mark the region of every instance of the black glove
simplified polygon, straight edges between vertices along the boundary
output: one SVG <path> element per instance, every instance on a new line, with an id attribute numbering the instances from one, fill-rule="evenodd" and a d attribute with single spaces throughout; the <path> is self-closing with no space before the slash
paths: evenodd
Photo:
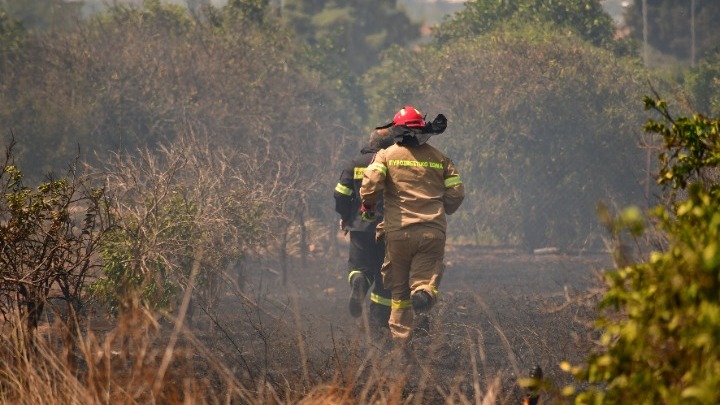
<path id="1" fill-rule="evenodd" d="M 442 114 L 438 114 L 434 120 L 430 123 L 430 129 L 431 127 L 433 133 L 440 134 L 444 132 L 447 127 L 447 118 Z"/>
<path id="2" fill-rule="evenodd" d="M 443 114 L 439 114 L 432 122 L 426 122 L 422 130 L 422 133 L 429 133 L 434 135 L 443 133 L 447 127 L 447 118 Z"/>

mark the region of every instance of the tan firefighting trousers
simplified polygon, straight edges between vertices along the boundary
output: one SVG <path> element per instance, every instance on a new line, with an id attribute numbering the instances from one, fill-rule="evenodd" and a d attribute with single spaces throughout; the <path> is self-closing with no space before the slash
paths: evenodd
<path id="1" fill-rule="evenodd" d="M 399 343 L 404 343 L 411 337 L 414 316 L 412 306 L 411 294 L 422 289 L 429 294 L 432 299 L 432 305 L 436 302 L 438 295 L 438 289 L 444 270 L 444 263 L 445 233 L 439 229 L 421 224 L 414 224 L 400 230 L 385 233 L 386 252 L 382 270 L 384 287 L 390 290 L 392 297 L 391 312 L 389 322 L 393 340 Z"/>

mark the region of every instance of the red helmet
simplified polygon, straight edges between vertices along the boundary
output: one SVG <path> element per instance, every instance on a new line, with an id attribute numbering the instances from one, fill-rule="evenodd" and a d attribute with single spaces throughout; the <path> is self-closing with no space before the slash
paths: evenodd
<path id="1" fill-rule="evenodd" d="M 425 125 L 423 116 L 420 111 L 415 108 L 411 106 L 406 106 L 397 113 L 395 115 L 393 119 L 394 125 L 411 127 L 412 128 L 423 128 Z"/>

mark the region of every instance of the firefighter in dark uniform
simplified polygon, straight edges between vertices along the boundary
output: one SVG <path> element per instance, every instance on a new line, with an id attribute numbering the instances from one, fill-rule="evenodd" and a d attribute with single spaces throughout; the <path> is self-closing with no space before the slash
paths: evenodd
<path id="1" fill-rule="evenodd" d="M 350 234 L 349 265 L 348 281 L 351 288 L 349 307 L 350 315 L 357 318 L 361 316 L 366 295 L 371 286 L 369 313 L 369 321 L 373 327 L 387 328 L 391 309 L 391 294 L 383 285 L 380 273 L 385 254 L 384 243 L 376 241 L 376 228 L 382 221 L 382 203 L 378 204 L 375 218 L 361 218 L 359 191 L 365 169 L 371 162 L 375 153 L 394 142 L 386 129 L 376 129 L 371 133 L 369 145 L 362 149 L 360 154 L 346 165 L 334 190 L 335 208 L 340 215 L 340 228 Z"/>

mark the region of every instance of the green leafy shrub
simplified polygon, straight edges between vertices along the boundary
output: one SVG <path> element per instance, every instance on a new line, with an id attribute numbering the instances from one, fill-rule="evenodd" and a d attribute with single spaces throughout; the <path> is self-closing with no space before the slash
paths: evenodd
<path id="1" fill-rule="evenodd" d="M 111 221 L 107 211 L 105 189 L 91 187 L 89 181 L 78 173 L 75 165 L 71 165 L 66 177 L 60 178 L 49 178 L 34 188 L 27 186 L 22 172 L 14 162 L 13 143 L 11 143 L 0 166 L 0 312 L 7 320 L 12 313 L 19 314 L 26 324 L 24 331 L 32 333 L 37 326 L 51 292 L 60 290 L 60 296 L 67 304 L 69 325 L 74 328 L 75 316 L 83 307 L 86 278 L 92 275 L 100 265 L 96 255 L 98 247 L 107 231 L 111 228 Z"/>
<path id="2" fill-rule="evenodd" d="M 177 193 L 172 193 L 173 197 L 166 201 L 160 201 L 156 215 L 152 215 L 149 222 L 142 224 L 132 218 L 125 217 L 124 226 L 116 228 L 108 234 L 99 251 L 103 261 L 103 275 L 96 281 L 91 284 L 90 290 L 115 313 L 135 300 L 144 307 L 161 312 L 166 312 L 174 307 L 181 286 L 176 271 L 189 272 L 192 260 L 191 251 L 193 210 L 180 199 Z M 145 234 L 148 230 L 159 231 L 154 237 Z M 153 251 L 160 246 L 164 246 L 163 250 Z"/>
<path id="3" fill-rule="evenodd" d="M 226 271 L 248 251 L 267 241 L 271 219 L 265 215 L 275 200 L 280 200 L 274 185 L 263 183 L 264 178 L 251 175 L 259 172 L 255 158 L 233 150 L 221 151 L 207 140 L 198 140 L 189 135 L 180 135 L 174 141 L 155 150 L 147 148 L 137 151 L 135 155 L 117 156 L 104 167 L 95 169 L 97 176 L 112 185 L 110 204 L 117 226 L 102 244 L 103 271 L 93 285 L 93 292 L 115 311 L 139 306 L 164 313 L 175 309 L 179 292 L 188 292 L 204 310 L 212 315 L 216 309 L 221 291 L 236 278 Z"/>
<path id="4" fill-rule="evenodd" d="M 664 101 L 646 98 L 646 106 L 659 112 L 663 118 L 662 123 L 650 119 L 645 127 L 647 131 L 660 135 L 664 141 L 660 156 L 661 167 L 658 182 L 671 190 L 675 202 L 668 207 L 659 206 L 652 211 L 650 219 L 657 224 L 667 241 L 667 248 L 652 252 L 646 261 L 619 267 L 605 274 L 608 289 L 601 302 L 602 316 L 598 321 L 601 349 L 590 357 L 586 366 L 576 367 L 565 366 L 581 381 L 592 383 L 592 387 L 575 398 L 578 404 L 622 403 L 643 404 L 707 404 L 720 402 L 720 263 L 720 187 L 713 177 L 720 155 L 719 120 L 700 116 L 672 118 Z M 629 228 L 628 224 L 620 222 L 611 227 L 616 233 Z"/>

